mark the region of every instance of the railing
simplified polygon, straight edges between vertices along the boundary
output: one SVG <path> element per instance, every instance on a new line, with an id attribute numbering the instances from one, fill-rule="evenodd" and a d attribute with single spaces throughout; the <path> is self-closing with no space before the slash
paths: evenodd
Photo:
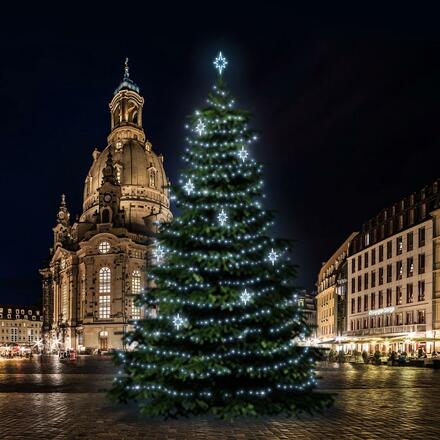
<path id="1" fill-rule="evenodd" d="M 426 332 L 426 324 L 414 324 L 412 325 L 391 326 L 385 327 L 376 328 L 357 330 L 351 331 L 347 331 L 347 336 L 370 336 L 388 334 L 408 333 L 419 332 Z"/>

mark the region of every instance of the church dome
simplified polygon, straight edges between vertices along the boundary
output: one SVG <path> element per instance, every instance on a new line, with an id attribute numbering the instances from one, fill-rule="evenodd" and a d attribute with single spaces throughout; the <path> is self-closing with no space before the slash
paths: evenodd
<path id="1" fill-rule="evenodd" d="M 112 129 L 108 139 L 108 146 L 101 152 L 95 149 L 93 153 L 93 163 L 86 177 L 84 191 L 83 213 L 80 220 L 84 222 L 92 222 L 93 218 L 99 207 L 99 192 L 103 179 L 103 172 L 109 152 L 112 154 L 116 178 L 121 186 L 121 197 L 120 208 L 124 210 L 125 224 L 128 230 L 132 232 L 149 234 L 154 231 L 154 222 L 158 220 L 167 221 L 171 220 L 171 213 L 169 209 L 168 183 L 163 164 L 163 156 L 156 154 L 152 149 L 151 143 L 145 139 L 145 135 L 142 125 L 142 109 L 144 101 L 137 90 L 123 87 L 117 91 L 110 104 Z M 124 78 L 128 78 L 127 65 Z"/>

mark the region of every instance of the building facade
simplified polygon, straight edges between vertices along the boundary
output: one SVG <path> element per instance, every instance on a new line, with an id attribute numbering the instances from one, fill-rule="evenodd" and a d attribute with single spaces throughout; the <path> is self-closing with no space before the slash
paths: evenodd
<path id="1" fill-rule="evenodd" d="M 321 342 L 333 345 L 337 342 L 336 339 L 341 337 L 346 328 L 346 310 L 347 288 L 347 261 L 349 246 L 356 233 L 352 233 L 332 256 L 322 266 L 318 276 L 317 287 L 318 292 L 316 297 L 317 311 L 317 328 L 316 333 Z"/>
<path id="2" fill-rule="evenodd" d="M 299 306 L 303 309 L 304 316 L 307 324 L 311 331 L 310 338 L 315 340 L 316 336 L 316 331 L 317 325 L 316 318 L 317 314 L 316 305 L 316 292 L 307 292 L 306 290 L 302 290 L 299 294 L 298 301 Z"/>
<path id="3" fill-rule="evenodd" d="M 33 346 L 41 342 L 42 336 L 43 316 L 40 311 L 40 310 L 34 307 L 30 307 L 7 305 L 0 305 L 0 346 L 5 346 L 13 344 L 24 346 Z"/>
<path id="4" fill-rule="evenodd" d="M 413 352 L 421 348 L 429 354 L 440 349 L 440 224 L 439 179 L 431 185 L 406 197 L 381 212 L 363 225 L 362 231 L 353 240 L 350 246 L 348 261 L 348 286 L 347 343 L 358 350 L 371 352 L 378 351 L 387 353 L 391 351 Z"/>
<path id="5" fill-rule="evenodd" d="M 72 224 L 64 195 L 57 215 L 57 223 L 53 230 L 53 245 L 48 262 L 41 270 L 43 293 L 44 332 L 46 347 L 50 349 L 104 349 L 123 348 L 122 338 L 135 320 L 141 318 L 144 312 L 135 302 L 135 297 L 146 287 L 146 275 L 151 259 L 158 222 L 166 222 L 172 220 L 167 187 L 169 183 L 164 170 L 163 157 L 155 153 L 144 132 L 142 121 L 143 99 L 139 92 L 139 87 L 131 80 L 126 62 L 124 76 L 110 103 L 111 129 L 105 148 L 101 151 L 95 149 L 92 155 L 93 161 L 85 180 L 83 198 L 83 210 L 77 221 Z"/>

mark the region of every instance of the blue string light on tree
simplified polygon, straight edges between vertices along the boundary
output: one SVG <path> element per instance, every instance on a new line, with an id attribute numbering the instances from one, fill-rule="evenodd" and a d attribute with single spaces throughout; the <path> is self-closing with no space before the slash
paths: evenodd
<path id="1" fill-rule="evenodd" d="M 174 220 L 160 227 L 157 239 L 160 244 L 153 252 L 160 264 L 152 264 L 147 271 L 152 287 L 139 295 L 139 305 L 147 308 L 153 303 L 158 311 L 155 319 L 138 320 L 127 336 L 128 343 L 136 343 L 135 350 L 118 353 L 122 372 L 117 376 L 114 396 L 123 401 L 135 400 L 147 415 L 165 417 L 214 414 L 229 419 L 241 416 L 296 412 L 295 407 L 310 411 L 323 409 L 328 401 L 323 393 L 310 394 L 316 382 L 314 367 L 319 351 L 313 347 L 309 351 L 304 340 L 310 333 L 297 299 L 291 297 L 294 271 L 286 254 L 290 248 L 285 242 L 271 237 L 269 230 L 273 224 L 272 213 L 263 207 L 263 166 L 252 157 L 250 146 L 257 139 L 250 127 L 249 112 L 238 109 L 223 77 L 228 63 L 221 51 L 214 61 L 216 81 L 203 105 L 192 114 L 186 126 L 189 132 L 183 157 L 184 167 L 178 190 L 172 192 L 176 208 Z"/>

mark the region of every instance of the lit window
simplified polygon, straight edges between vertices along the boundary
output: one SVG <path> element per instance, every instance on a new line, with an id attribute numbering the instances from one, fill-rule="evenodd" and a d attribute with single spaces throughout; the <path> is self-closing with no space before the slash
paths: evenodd
<path id="1" fill-rule="evenodd" d="M 109 242 L 105 241 L 104 241 L 99 244 L 98 249 L 101 254 L 105 254 L 109 252 L 110 250 L 110 246 Z"/>
<path id="2" fill-rule="evenodd" d="M 110 293 L 111 291 L 111 273 L 110 268 L 106 267 L 104 267 L 99 270 L 99 293 Z"/>
<path id="3" fill-rule="evenodd" d="M 141 307 L 135 305 L 135 301 L 133 298 L 132 302 L 131 313 L 132 319 L 137 320 L 139 320 L 141 317 Z"/>
<path id="4" fill-rule="evenodd" d="M 64 282 L 62 286 L 62 310 L 63 320 L 65 321 L 67 320 L 68 302 L 68 286 L 66 282 Z"/>
<path id="5" fill-rule="evenodd" d="M 132 293 L 135 294 L 139 294 L 141 291 L 141 272 L 138 270 L 134 270 L 132 273 Z M 135 301 L 133 298 L 131 306 L 131 314 L 133 319 L 140 319 L 141 317 L 141 308 L 135 305 Z"/>
<path id="6" fill-rule="evenodd" d="M 138 270 L 134 270 L 132 274 L 132 293 L 135 294 L 139 294 L 141 291 L 141 272 Z"/>
<path id="7" fill-rule="evenodd" d="M 155 170 L 151 170 L 150 172 L 149 179 L 149 186 L 153 188 L 157 187 L 156 186 L 156 174 Z"/>
<path id="8" fill-rule="evenodd" d="M 110 317 L 110 295 L 100 295 L 99 298 L 99 318 L 102 319 L 109 319 Z"/>

